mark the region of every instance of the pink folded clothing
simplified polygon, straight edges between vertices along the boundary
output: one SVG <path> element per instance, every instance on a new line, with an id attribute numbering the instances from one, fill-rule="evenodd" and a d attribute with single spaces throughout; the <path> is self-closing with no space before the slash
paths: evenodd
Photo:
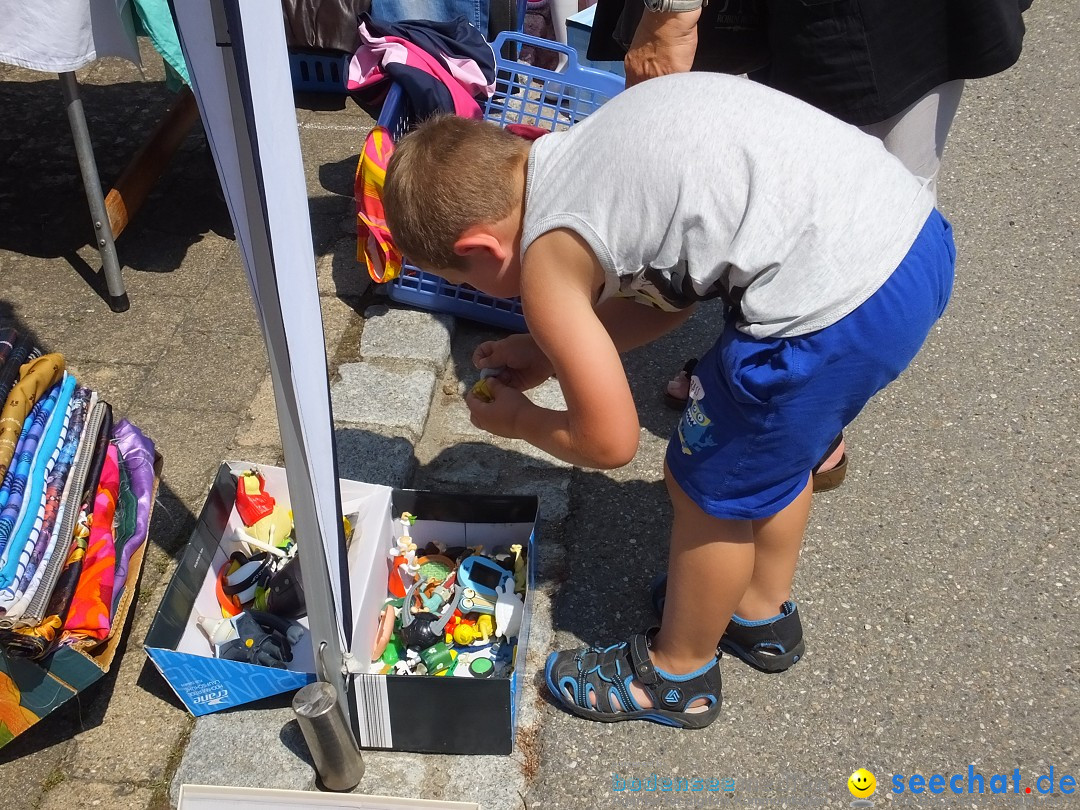
<path id="1" fill-rule="evenodd" d="M 400 85 L 414 118 L 421 120 L 437 113 L 453 113 L 467 117 L 479 118 L 482 114 L 481 105 L 494 91 L 495 64 L 494 53 L 480 32 L 462 18 L 447 23 L 419 20 L 390 23 L 373 19 L 365 14 L 360 16 L 358 32 L 360 45 L 350 62 L 347 87 L 363 101 L 381 103 L 391 82 Z"/>

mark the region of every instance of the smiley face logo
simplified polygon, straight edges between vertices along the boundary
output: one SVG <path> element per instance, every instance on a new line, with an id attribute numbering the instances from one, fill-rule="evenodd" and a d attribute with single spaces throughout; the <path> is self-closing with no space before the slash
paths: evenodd
<path id="1" fill-rule="evenodd" d="M 851 794 L 858 799 L 865 799 L 872 795 L 876 789 L 876 780 L 873 774 L 864 768 L 861 768 L 851 774 L 848 780 L 848 787 Z"/>

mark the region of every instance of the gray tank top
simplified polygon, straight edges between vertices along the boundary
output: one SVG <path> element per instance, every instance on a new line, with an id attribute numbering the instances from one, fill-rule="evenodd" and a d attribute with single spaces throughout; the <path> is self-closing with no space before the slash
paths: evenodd
<path id="1" fill-rule="evenodd" d="M 563 227 L 578 233 L 591 247 L 607 274 L 600 300 L 618 295 L 667 309 L 685 308 L 694 302 L 719 297 L 738 305 L 739 329 L 758 337 L 791 336 L 815 331 L 838 321 L 873 294 L 902 260 L 934 206 L 927 180 L 915 177 L 874 138 L 798 100 L 745 79 L 718 74 L 686 73 L 651 80 L 621 93 L 572 129 L 542 136 L 530 149 L 521 253 L 544 232 Z"/>

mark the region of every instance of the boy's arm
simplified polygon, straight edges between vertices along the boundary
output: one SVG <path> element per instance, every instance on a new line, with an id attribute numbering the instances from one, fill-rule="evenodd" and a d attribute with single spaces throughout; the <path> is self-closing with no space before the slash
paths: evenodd
<path id="1" fill-rule="evenodd" d="M 497 384 L 492 404 L 469 402 L 475 424 L 496 433 L 521 438 L 555 456 L 576 465 L 598 468 L 614 468 L 630 462 L 636 452 L 639 435 L 637 413 L 615 343 L 592 307 L 603 280 L 603 272 L 586 243 L 570 231 L 557 230 L 546 233 L 533 242 L 525 256 L 521 278 L 521 297 L 532 337 L 551 362 L 565 397 L 567 411 L 557 411 L 541 408 L 528 401 L 520 392 Z"/>
<path id="2" fill-rule="evenodd" d="M 596 309 L 597 314 L 620 353 L 648 344 L 683 324 L 694 311 L 695 306 L 671 312 L 640 304 L 626 298 L 610 298 Z"/>

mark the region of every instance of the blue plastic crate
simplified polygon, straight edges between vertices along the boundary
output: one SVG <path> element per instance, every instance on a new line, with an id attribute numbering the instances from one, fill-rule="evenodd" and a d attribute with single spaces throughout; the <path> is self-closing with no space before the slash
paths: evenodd
<path id="1" fill-rule="evenodd" d="M 485 119 L 504 125 L 514 123 L 528 124 L 553 131 L 564 129 L 586 117 L 624 88 L 624 78 L 580 65 L 575 50 L 565 45 L 514 32 L 503 32 L 492 44 L 496 54 L 496 88 L 485 107 Z M 494 298 L 465 285 L 453 285 L 406 262 L 402 276 L 383 286 L 389 299 L 432 311 L 443 312 L 522 333 L 527 329 L 519 300 Z M 389 89 L 378 123 L 389 130 L 395 138 L 402 137 L 416 122 L 404 93 L 395 85 Z M 566 54 L 568 61 L 564 72 L 555 72 L 501 57 L 505 46 L 519 47 L 526 44 Z"/>
<path id="2" fill-rule="evenodd" d="M 351 56 L 347 54 L 328 51 L 310 51 L 298 50 L 289 52 L 291 78 L 295 92 L 306 92 L 340 94 L 347 94 L 346 82 L 348 75 L 348 67 Z"/>

